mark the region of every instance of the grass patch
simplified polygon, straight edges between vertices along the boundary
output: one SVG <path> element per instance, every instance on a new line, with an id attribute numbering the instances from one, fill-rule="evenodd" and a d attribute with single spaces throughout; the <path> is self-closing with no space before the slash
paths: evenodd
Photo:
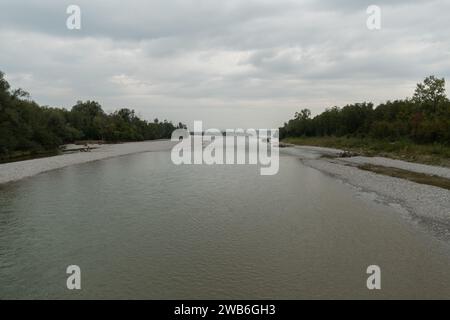
<path id="1" fill-rule="evenodd" d="M 294 137 L 283 139 L 283 142 L 298 145 L 306 145 L 342 149 L 346 151 L 356 152 L 361 155 L 370 156 L 379 156 L 413 162 L 450 167 L 450 146 L 439 144 L 418 144 L 405 140 L 392 142 L 367 138 L 329 137 Z"/>
<path id="2" fill-rule="evenodd" d="M 445 178 L 437 176 L 420 173 L 413 172 L 397 168 L 387 167 L 368 164 L 358 166 L 359 170 L 360 169 L 373 172 L 375 173 L 408 180 L 421 184 L 430 185 L 450 190 L 450 179 Z"/>

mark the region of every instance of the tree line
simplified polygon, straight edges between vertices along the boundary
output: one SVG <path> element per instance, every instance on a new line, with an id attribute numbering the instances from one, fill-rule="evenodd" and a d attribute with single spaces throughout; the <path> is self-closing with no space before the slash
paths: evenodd
<path id="1" fill-rule="evenodd" d="M 304 109 L 299 112 L 280 129 L 280 138 L 295 137 L 322 137 L 326 136 L 370 138 L 392 141 L 406 139 L 420 144 L 439 143 L 450 145 L 450 102 L 445 93 L 445 79 L 440 79 L 430 75 L 421 83 L 417 84 L 413 97 L 400 100 L 388 101 L 375 107 L 373 103 L 367 102 L 351 104 L 340 108 L 335 106 L 312 118 L 310 109 Z"/>
<path id="2" fill-rule="evenodd" d="M 155 120 L 150 122 L 141 119 L 136 115 L 134 110 L 124 108 L 109 114 L 105 113 L 99 103 L 94 101 L 79 101 L 70 110 L 41 106 L 29 99 L 29 94 L 21 89 L 12 89 L 0 71 L 0 158 L 8 158 L 20 154 L 31 154 L 57 150 L 59 146 L 79 140 L 101 140 L 107 142 L 139 141 L 170 138 L 172 132 L 177 128 L 185 128 L 185 124 L 179 123 L 176 127 L 172 122 Z"/>

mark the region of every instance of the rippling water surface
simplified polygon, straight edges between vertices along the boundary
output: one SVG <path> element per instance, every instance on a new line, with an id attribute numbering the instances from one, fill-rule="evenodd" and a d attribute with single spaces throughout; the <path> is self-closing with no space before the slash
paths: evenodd
<path id="1" fill-rule="evenodd" d="M 143 298 L 156 299 L 200 298 L 204 299 L 227 298 L 415 298 L 450 297 L 450 261 L 449 246 L 415 227 L 392 209 L 365 199 L 340 182 L 302 165 L 296 156 L 281 155 L 279 173 L 274 176 L 261 176 L 256 166 L 175 166 L 170 162 L 170 152 L 152 152 L 127 156 L 73 166 L 0 187 L 0 298 Z M 366 267 L 373 264 L 380 265 L 382 272 L 382 291 L 373 292 L 366 289 Z M 66 290 L 66 267 L 73 264 L 80 265 L 82 273 L 82 291 Z"/>

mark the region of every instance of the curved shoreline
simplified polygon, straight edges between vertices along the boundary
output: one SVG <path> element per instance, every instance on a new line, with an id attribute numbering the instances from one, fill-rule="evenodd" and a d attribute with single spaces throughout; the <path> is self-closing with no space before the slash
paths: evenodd
<path id="1" fill-rule="evenodd" d="M 4 184 L 16 181 L 50 171 L 72 165 L 79 164 L 116 157 L 131 154 L 155 151 L 165 151 L 170 150 L 174 143 L 169 140 L 151 140 L 153 141 L 135 142 L 116 144 L 109 144 L 101 145 L 97 148 L 89 152 L 81 152 L 54 156 L 2 164 L 0 164 L 0 184 Z"/>
<path id="2" fill-rule="evenodd" d="M 402 211 L 406 210 L 412 219 L 420 223 L 425 223 L 432 232 L 440 238 L 450 240 L 450 191 L 439 187 L 417 183 L 407 180 L 359 169 L 357 165 L 366 164 L 380 165 L 447 178 L 450 177 L 450 169 L 441 167 L 425 165 L 377 157 L 372 158 L 368 157 L 330 158 L 322 156 L 337 156 L 342 150 L 314 147 L 294 146 L 287 152 L 293 155 L 299 156 L 302 163 L 346 183 L 364 193 L 375 194 L 375 199 L 394 207 L 400 207 Z"/>

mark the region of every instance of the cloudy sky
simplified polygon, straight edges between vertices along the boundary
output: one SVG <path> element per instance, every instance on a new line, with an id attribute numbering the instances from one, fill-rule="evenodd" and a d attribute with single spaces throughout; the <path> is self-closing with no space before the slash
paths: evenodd
<path id="1" fill-rule="evenodd" d="M 13 87 L 23 87 L 39 104 L 69 108 L 78 100 L 98 100 L 107 112 L 122 107 L 134 108 L 144 119 L 158 118 L 184 122 L 191 126 L 194 120 L 203 120 L 208 127 L 225 128 L 245 127 L 266 128 L 277 127 L 302 108 L 310 108 L 315 115 L 330 106 L 365 101 L 379 102 L 412 95 L 415 84 L 431 73 L 450 80 L 450 0 L 399 1 L 379 0 L 318 1 L 306 0 L 95 0 L 0 0 L 0 67 Z M 80 5 L 82 15 L 82 30 L 66 29 L 66 8 L 72 4 Z M 366 28 L 367 8 L 371 4 L 379 5 L 382 11 L 381 30 L 371 31 Z"/>

